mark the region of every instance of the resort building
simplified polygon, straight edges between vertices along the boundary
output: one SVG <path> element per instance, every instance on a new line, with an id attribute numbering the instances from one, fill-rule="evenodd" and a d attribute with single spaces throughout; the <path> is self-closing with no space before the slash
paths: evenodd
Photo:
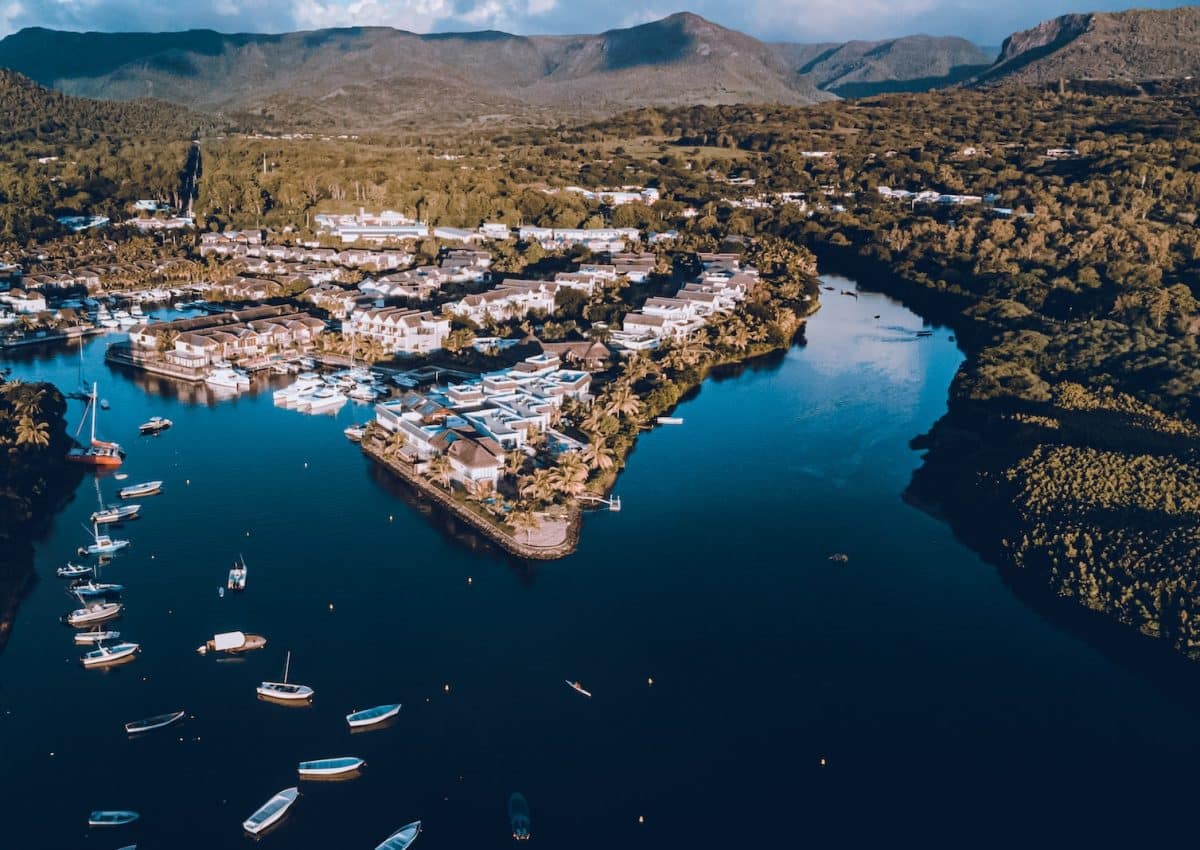
<path id="1" fill-rule="evenodd" d="M 378 341 L 389 351 L 406 354 L 426 353 L 442 348 L 450 329 L 450 319 L 437 317 L 432 312 L 392 307 L 355 310 L 342 325 L 343 334 L 348 338 L 366 338 Z"/>
<path id="2" fill-rule="evenodd" d="M 548 228 L 524 226 L 519 229 L 520 240 L 527 242 L 537 242 L 545 249 L 556 250 L 577 245 L 583 245 L 594 251 L 624 251 L 628 242 L 639 242 L 640 234 L 636 228 L 617 228 L 613 227 L 585 229 L 561 228 Z"/>
<path id="3" fill-rule="evenodd" d="M 129 331 L 129 346 L 135 356 L 157 355 L 167 363 L 190 369 L 202 369 L 220 361 L 236 358 L 246 361 L 275 352 L 308 349 L 325 329 L 325 323 L 311 314 L 291 311 L 281 307 L 264 307 L 200 317 L 133 326 Z"/>
<path id="4" fill-rule="evenodd" d="M 525 316 L 534 311 L 542 311 L 551 316 L 555 309 L 555 296 L 560 285 L 556 282 L 506 279 L 496 287 L 486 292 L 467 296 L 457 301 L 446 304 L 442 309 L 448 314 L 480 323 L 491 319 L 499 321 Z"/>

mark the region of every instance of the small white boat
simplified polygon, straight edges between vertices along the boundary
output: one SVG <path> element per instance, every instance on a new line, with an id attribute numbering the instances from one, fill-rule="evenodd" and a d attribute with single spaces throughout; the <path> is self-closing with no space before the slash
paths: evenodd
<path id="1" fill-rule="evenodd" d="M 343 433 L 349 440 L 356 443 L 361 442 L 365 434 L 366 426 L 362 425 L 351 425 L 344 429 Z"/>
<path id="2" fill-rule="evenodd" d="M 149 481 L 123 487 L 118 492 L 119 498 L 124 499 L 153 495 L 160 493 L 163 485 L 163 481 Z"/>
<path id="3" fill-rule="evenodd" d="M 139 512 L 141 506 L 137 504 L 103 508 L 95 512 L 91 515 L 91 519 L 94 524 L 103 524 L 120 522 L 126 520 L 135 518 Z"/>
<path id="4" fill-rule="evenodd" d="M 250 378 L 244 373 L 228 367 L 220 367 L 213 370 L 205 379 L 205 383 L 216 388 L 237 390 L 248 389 L 250 385 Z"/>
<path id="5" fill-rule="evenodd" d="M 214 638 L 197 648 L 197 653 L 204 654 L 210 651 L 216 651 L 234 654 L 262 648 L 267 644 L 264 636 L 238 631 L 216 634 Z"/>
<path id="6" fill-rule="evenodd" d="M 290 668 L 290 650 L 285 663 L 285 670 L 282 682 L 263 681 L 256 690 L 259 695 L 268 699 L 292 702 L 306 701 L 311 699 L 315 693 L 314 689 L 308 686 L 291 683 L 287 681 Z"/>
<path id="7" fill-rule="evenodd" d="M 97 526 L 93 524 L 92 534 L 93 538 L 93 543 L 79 550 L 79 554 L 100 555 L 106 555 L 113 554 L 129 545 L 131 541 L 120 539 L 114 539 L 106 535 L 100 535 Z"/>
<path id="8" fill-rule="evenodd" d="M 684 419 L 679 417 L 660 416 L 655 419 L 658 425 L 680 425 L 684 424 Z"/>
<path id="9" fill-rule="evenodd" d="M 98 645 L 95 650 L 85 653 L 81 659 L 83 666 L 87 667 L 104 666 L 132 656 L 139 651 L 140 645 L 136 643 L 122 643 L 111 646 Z"/>
<path id="10" fill-rule="evenodd" d="M 117 826 L 130 823 L 138 819 L 138 813 L 131 811 L 102 811 L 92 811 L 89 816 L 88 823 L 89 827 Z"/>
<path id="11" fill-rule="evenodd" d="M 183 719 L 186 714 L 184 710 L 177 711 L 123 724 L 125 731 L 129 734 L 139 734 L 167 727 Z"/>
<path id="12" fill-rule="evenodd" d="M 75 644 L 80 645 L 93 645 L 108 641 L 118 640 L 120 636 L 120 632 L 115 630 L 93 629 L 87 631 L 77 632 L 74 637 Z"/>
<path id="13" fill-rule="evenodd" d="M 301 397 L 298 403 L 298 408 L 304 412 L 314 413 L 330 411 L 340 407 L 347 402 L 347 397 L 332 387 L 323 387 L 315 390 L 310 395 Z"/>
<path id="14" fill-rule="evenodd" d="M 352 712 L 345 717 L 351 729 L 366 727 L 382 723 L 396 716 L 401 709 L 401 704 L 388 704 L 374 707 L 364 710 Z"/>
<path id="15" fill-rule="evenodd" d="M 571 689 L 589 698 L 592 698 L 592 693 L 582 687 L 582 685 L 577 681 L 572 681 L 568 679 L 566 683 Z"/>
<path id="16" fill-rule="evenodd" d="M 95 597 L 121 594 L 124 589 L 123 585 L 112 583 L 97 582 L 89 579 L 88 581 L 76 584 L 71 587 L 71 592 L 80 597 Z"/>
<path id="17" fill-rule="evenodd" d="M 290 787 L 276 794 L 267 802 L 242 823 L 247 832 L 256 835 L 280 820 L 295 801 L 298 795 L 298 788 Z"/>
<path id="18" fill-rule="evenodd" d="M 416 821 L 402 827 L 396 831 L 383 842 L 377 846 L 375 850 L 406 850 L 415 840 L 421 831 L 421 821 Z"/>
<path id="19" fill-rule="evenodd" d="M 159 416 L 154 416 L 139 426 L 139 432 L 143 434 L 156 434 L 171 427 L 173 424 L 172 420 Z"/>
<path id="20" fill-rule="evenodd" d="M 87 625 L 114 618 L 122 611 L 123 605 L 118 602 L 92 602 L 86 604 L 82 607 L 71 612 L 67 616 L 67 623 L 72 626 Z"/>
<path id="21" fill-rule="evenodd" d="M 332 777 L 352 773 L 362 768 L 366 763 L 364 759 L 356 757 L 337 757 L 326 759 L 300 762 L 298 766 L 298 774 L 302 777 Z"/>
<path id="22" fill-rule="evenodd" d="M 378 394 L 374 388 L 364 383 L 359 383 L 349 390 L 348 395 L 352 400 L 367 402 L 371 402 L 375 400 Z"/>
<path id="23" fill-rule="evenodd" d="M 56 570 L 56 575 L 60 578 L 75 579 L 93 575 L 94 570 L 93 566 L 69 564 Z"/>
<path id="24" fill-rule="evenodd" d="M 234 566 L 230 569 L 227 582 L 227 588 L 232 591 L 244 591 L 247 580 L 247 568 L 243 557 L 240 562 L 235 562 Z"/>

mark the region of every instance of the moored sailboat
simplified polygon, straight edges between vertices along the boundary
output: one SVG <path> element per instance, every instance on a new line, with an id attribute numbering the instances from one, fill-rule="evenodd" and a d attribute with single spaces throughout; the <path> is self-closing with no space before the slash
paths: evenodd
<path id="1" fill-rule="evenodd" d="M 119 444 L 113 442 L 97 440 L 96 435 L 97 393 L 97 385 L 93 383 L 91 394 L 84 414 L 86 419 L 89 411 L 91 415 L 90 441 L 88 445 L 72 449 L 68 452 L 67 461 L 99 467 L 118 467 L 123 461 L 124 454 Z M 82 420 L 76 434 L 82 428 Z"/>
<path id="2" fill-rule="evenodd" d="M 290 650 L 285 661 L 285 670 L 282 682 L 263 681 L 256 690 L 259 695 L 267 699 L 291 702 L 309 701 L 315 693 L 314 689 L 306 685 L 293 684 L 287 681 L 290 668 Z"/>

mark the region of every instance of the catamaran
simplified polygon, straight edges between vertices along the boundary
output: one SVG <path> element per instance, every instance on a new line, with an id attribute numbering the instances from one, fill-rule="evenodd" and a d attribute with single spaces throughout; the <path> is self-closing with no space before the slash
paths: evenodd
<path id="1" fill-rule="evenodd" d="M 401 709 L 401 704 L 386 704 L 364 710 L 352 712 L 345 717 L 351 730 L 380 724 L 396 716 Z"/>
<path id="2" fill-rule="evenodd" d="M 185 717 L 186 711 L 178 711 L 130 722 L 124 724 L 125 731 L 129 734 L 138 734 L 163 728 L 172 725 Z"/>
<path id="3" fill-rule="evenodd" d="M 210 651 L 216 651 L 228 653 L 239 653 L 262 648 L 266 645 L 266 638 L 260 635 L 236 631 L 216 634 L 215 637 L 196 649 L 198 653 L 205 654 Z"/>
<path id="4" fill-rule="evenodd" d="M 333 758 L 300 762 L 298 766 L 298 775 L 303 778 L 313 778 L 332 777 L 352 773 L 362 768 L 366 763 L 364 759 L 356 757 L 339 757 Z"/>
<path id="5" fill-rule="evenodd" d="M 150 481 L 127 486 L 118 491 L 119 498 L 124 499 L 157 494 L 162 491 L 163 481 Z"/>
<path id="6" fill-rule="evenodd" d="M 83 626 L 114 618 L 120 614 L 123 608 L 122 602 L 96 602 L 85 603 L 80 599 L 84 606 L 71 612 L 67 616 L 67 623 L 72 626 Z"/>
<path id="7" fill-rule="evenodd" d="M 243 557 L 239 556 L 241 562 L 235 562 L 229 573 L 227 583 L 227 588 L 232 591 L 242 591 L 245 589 L 247 580 L 247 568 Z"/>
<path id="8" fill-rule="evenodd" d="M 93 566 L 83 565 L 77 565 L 69 562 L 67 565 L 56 570 L 56 575 L 60 578 L 73 579 L 86 577 L 92 575 L 94 571 Z"/>
<path id="9" fill-rule="evenodd" d="M 298 795 L 298 788 L 292 787 L 279 792 L 243 822 L 243 827 L 247 832 L 256 835 L 280 820 L 295 801 Z"/>
<path id="10" fill-rule="evenodd" d="M 377 846 L 376 850 L 406 850 L 415 840 L 421 831 L 421 821 L 415 821 L 400 828 L 387 839 Z"/>
<path id="11" fill-rule="evenodd" d="M 263 681 L 256 690 L 259 695 L 269 699 L 293 702 L 300 701 L 306 701 L 312 698 L 315 692 L 312 687 L 294 684 L 287 681 L 290 668 L 290 651 L 288 651 L 285 663 L 285 670 L 282 682 L 275 682 Z"/>
<path id="12" fill-rule="evenodd" d="M 121 643 L 110 647 L 100 644 L 95 650 L 85 653 L 81 659 L 83 666 L 90 667 L 107 665 L 132 656 L 140 649 L 140 645 L 136 643 Z"/>
<path id="13" fill-rule="evenodd" d="M 97 386 L 94 382 L 84 415 L 85 420 L 90 410 L 91 416 L 91 426 L 90 441 L 88 445 L 72 449 L 68 452 L 67 461 L 101 467 L 117 467 L 123 462 L 124 454 L 118 443 L 98 440 L 96 435 Z M 76 431 L 76 437 L 83 425 L 82 419 Z"/>
<path id="14" fill-rule="evenodd" d="M 80 645 L 94 645 L 109 641 L 117 640 L 120 636 L 120 632 L 115 630 L 106 630 L 98 628 L 86 631 L 77 632 L 74 637 L 75 644 Z"/>
<path id="15" fill-rule="evenodd" d="M 94 811 L 89 815 L 88 824 L 91 827 L 110 826 L 117 826 L 127 824 L 137 820 L 139 816 L 137 812 L 129 811 L 121 811 Z"/>
<path id="16" fill-rule="evenodd" d="M 139 432 L 142 434 L 156 434 L 171 427 L 173 424 L 172 420 L 159 416 L 154 416 L 139 426 Z"/>

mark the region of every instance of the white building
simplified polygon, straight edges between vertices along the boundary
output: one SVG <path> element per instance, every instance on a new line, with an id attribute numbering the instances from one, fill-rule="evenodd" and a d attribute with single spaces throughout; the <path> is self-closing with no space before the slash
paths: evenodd
<path id="1" fill-rule="evenodd" d="M 361 337 L 377 340 L 387 349 L 394 352 L 409 354 L 425 353 L 442 348 L 451 328 L 449 319 L 437 317 L 432 312 L 390 307 L 356 310 L 343 324 L 343 334 L 348 338 Z"/>

